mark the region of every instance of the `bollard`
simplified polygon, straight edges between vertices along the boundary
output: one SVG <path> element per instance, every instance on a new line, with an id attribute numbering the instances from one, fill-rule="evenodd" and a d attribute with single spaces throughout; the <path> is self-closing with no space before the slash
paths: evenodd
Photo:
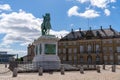
<path id="1" fill-rule="evenodd" d="M 18 74 L 17 68 L 14 68 L 13 73 L 13 77 L 17 77 L 17 72 Z"/>
<path id="2" fill-rule="evenodd" d="M 65 72 L 64 65 L 61 65 L 61 75 L 64 75 L 65 74 L 64 70 Z"/>
<path id="3" fill-rule="evenodd" d="M 83 74 L 84 74 L 84 70 L 83 66 L 80 66 L 80 73 Z"/>
<path id="4" fill-rule="evenodd" d="M 97 72 L 100 73 L 100 66 L 97 66 Z"/>
<path id="5" fill-rule="evenodd" d="M 89 64 L 87 64 L 87 69 L 89 69 Z"/>
<path id="6" fill-rule="evenodd" d="M 103 68 L 105 71 L 105 64 L 103 64 Z"/>
<path id="7" fill-rule="evenodd" d="M 43 74 L 43 68 L 41 66 L 38 71 L 39 72 L 39 76 L 42 76 Z"/>
<path id="8" fill-rule="evenodd" d="M 7 64 L 5 64 L 5 68 L 7 68 Z"/>
<path id="9" fill-rule="evenodd" d="M 112 65 L 112 72 L 116 72 L 116 66 L 114 65 Z"/>
<path id="10" fill-rule="evenodd" d="M 94 64 L 94 69 L 96 69 L 96 64 Z"/>

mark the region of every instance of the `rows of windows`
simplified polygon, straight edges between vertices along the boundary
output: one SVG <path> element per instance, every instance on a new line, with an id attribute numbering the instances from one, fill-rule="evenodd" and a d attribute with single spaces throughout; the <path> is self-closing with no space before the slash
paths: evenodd
<path id="1" fill-rule="evenodd" d="M 114 59 L 114 56 L 112 55 L 108 56 L 104 56 L 104 60 L 107 61 L 109 57 L 110 60 L 112 60 Z"/>
<path id="2" fill-rule="evenodd" d="M 78 43 L 76 41 L 73 41 L 69 42 L 60 42 L 59 45 L 76 45 Z M 107 39 L 109 40 L 102 40 L 103 45 L 104 44 L 107 43 L 111 43 L 109 44 L 113 43 L 113 40 L 111 39 Z M 120 43 L 120 39 L 118 39 L 114 41 L 117 43 Z"/>
<path id="3" fill-rule="evenodd" d="M 68 53 L 73 53 L 71 52 L 76 53 L 77 53 L 77 48 L 71 49 L 73 48 L 68 48 Z M 90 52 L 92 52 L 92 46 L 90 45 L 89 44 L 87 50 L 88 54 Z M 62 49 L 58 49 L 58 52 L 61 53 L 66 53 L 66 48 Z M 85 49 L 84 46 L 80 46 L 80 50 L 79 48 L 81 54 L 82 53 L 86 50 Z M 98 45 L 96 45 L 96 49 L 95 52 L 98 53 L 99 53 L 100 49 L 100 46 Z M 72 52 L 72 50 L 73 50 L 73 51 Z"/>
<path id="4" fill-rule="evenodd" d="M 113 47 L 103 47 L 103 53 L 107 53 L 108 52 L 112 54 L 113 52 Z M 68 51 L 68 53 L 73 53 L 71 52 L 76 53 L 77 53 L 77 48 L 71 49 L 73 48 L 69 48 Z M 85 47 L 84 46 L 80 46 L 80 50 L 79 48 L 80 52 L 80 53 L 84 53 L 85 51 Z M 95 53 L 96 51 L 96 53 L 100 53 L 100 46 L 98 45 L 96 45 Z M 90 53 L 92 52 L 92 46 L 88 45 L 87 52 Z M 66 49 L 64 48 L 63 50 L 59 49 L 58 52 L 61 53 L 66 53 Z M 119 54 L 120 50 L 120 46 L 118 46 L 117 48 L 116 46 L 116 50 Z M 73 50 L 73 51 L 72 52 L 72 50 Z"/>
<path id="5" fill-rule="evenodd" d="M 78 43 L 76 42 L 61 42 L 57 45 L 64 45 L 62 46 L 69 45 L 76 45 Z"/>
<path id="6" fill-rule="evenodd" d="M 71 62 L 74 58 L 74 61 L 77 61 L 77 56 L 72 57 L 70 54 L 68 57 L 69 62 L 70 60 Z M 90 56 L 87 57 L 87 62 L 92 63 L 92 57 Z M 81 63 L 85 62 L 84 61 L 84 57 L 82 56 L 80 56 L 79 61 Z M 96 56 L 96 60 L 94 61 L 99 62 L 100 62 L 100 56 Z M 66 60 L 66 56 L 64 56 L 63 58 L 64 62 Z M 72 60 L 72 58 L 73 58 L 73 59 Z"/>
<path id="7" fill-rule="evenodd" d="M 108 56 L 104 56 L 104 59 L 105 63 L 108 63 L 108 59 L 112 61 L 113 61 L 114 60 L 114 56 L 112 55 Z M 69 62 L 70 61 L 72 61 L 74 59 L 75 62 L 77 60 L 77 56 L 72 57 L 70 54 L 68 57 Z M 80 63 L 84 63 L 84 57 L 82 56 L 80 56 L 79 61 Z M 92 57 L 87 56 L 89 57 L 87 57 L 87 62 L 90 62 L 88 63 L 92 62 Z M 99 62 L 100 62 L 100 56 L 96 56 L 96 60 L 94 61 Z M 120 55 L 118 55 L 117 59 L 118 57 L 118 62 L 120 65 Z M 66 56 L 64 56 L 63 58 L 64 62 L 66 60 Z M 112 64 L 113 62 L 110 63 Z M 72 58 L 73 58 L 73 59 L 72 60 Z"/>

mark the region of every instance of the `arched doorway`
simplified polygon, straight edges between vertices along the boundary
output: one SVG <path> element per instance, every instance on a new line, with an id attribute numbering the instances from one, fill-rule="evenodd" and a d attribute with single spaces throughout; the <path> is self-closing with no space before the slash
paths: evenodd
<path id="1" fill-rule="evenodd" d="M 80 56 L 80 64 L 83 64 L 84 62 L 83 56 Z"/>
<path id="2" fill-rule="evenodd" d="M 96 57 L 96 64 L 100 64 L 100 56 L 98 54 Z"/>
<path id="3" fill-rule="evenodd" d="M 92 57 L 93 56 L 89 55 L 87 57 L 87 62 L 88 64 L 92 64 Z"/>

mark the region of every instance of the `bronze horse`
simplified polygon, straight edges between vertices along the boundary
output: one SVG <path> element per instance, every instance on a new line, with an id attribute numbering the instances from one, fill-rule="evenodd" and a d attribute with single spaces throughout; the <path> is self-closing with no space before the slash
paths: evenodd
<path id="1" fill-rule="evenodd" d="M 49 35 L 49 32 L 51 28 L 50 19 L 50 14 L 48 13 L 47 12 L 45 16 L 43 16 L 43 23 L 41 25 L 42 35 Z"/>

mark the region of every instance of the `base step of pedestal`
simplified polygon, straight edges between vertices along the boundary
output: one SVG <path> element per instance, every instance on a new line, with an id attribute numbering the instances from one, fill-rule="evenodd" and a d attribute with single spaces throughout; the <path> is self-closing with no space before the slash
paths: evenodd
<path id="1" fill-rule="evenodd" d="M 33 60 L 33 64 L 34 64 L 36 68 L 43 67 L 43 70 L 56 70 L 60 69 L 60 60 L 58 56 L 56 55 L 38 55 L 36 56 L 35 56 Z"/>

